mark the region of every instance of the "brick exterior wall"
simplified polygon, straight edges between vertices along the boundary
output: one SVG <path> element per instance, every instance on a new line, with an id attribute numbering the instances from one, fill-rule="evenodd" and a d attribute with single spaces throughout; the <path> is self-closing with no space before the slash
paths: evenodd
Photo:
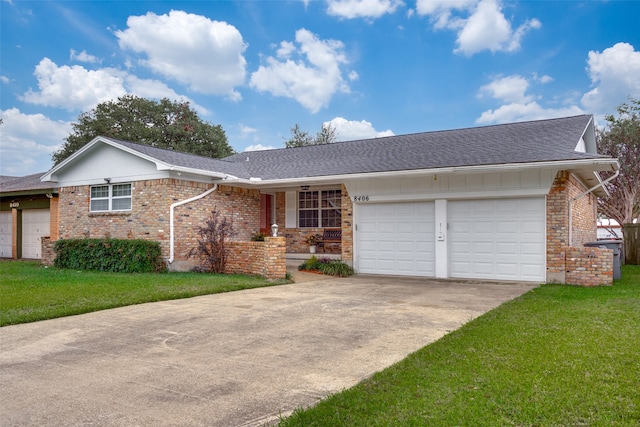
<path id="1" fill-rule="evenodd" d="M 199 195 L 211 188 L 211 184 L 173 179 L 160 179 L 132 182 L 132 210 L 127 212 L 89 213 L 90 186 L 70 187 L 59 188 L 59 237 L 62 239 L 91 237 L 96 238 L 107 237 L 125 239 L 142 239 L 160 242 L 164 259 L 168 259 L 170 238 L 169 208 L 171 204 Z M 237 234 L 233 240 L 240 241 L 248 241 L 253 233 L 259 230 L 260 195 L 258 190 L 238 188 L 220 185 L 216 191 L 199 200 L 174 208 L 174 253 L 176 260 L 184 260 L 191 248 L 196 246 L 197 238 L 197 228 L 204 225 L 213 210 L 217 209 L 224 216 L 232 220 Z"/>
<path id="2" fill-rule="evenodd" d="M 566 250 L 566 283 L 587 286 L 611 285 L 613 281 L 613 250 L 594 247 L 568 247 Z"/>
<path id="3" fill-rule="evenodd" d="M 54 260 L 56 255 L 54 251 L 53 246 L 55 242 L 52 238 L 48 237 L 41 237 L 41 256 L 42 254 L 41 260 L 42 264 L 46 266 L 54 266 Z"/>
<path id="4" fill-rule="evenodd" d="M 346 186 L 342 183 L 341 188 L 342 201 L 341 199 L 342 225 L 342 234 L 341 255 L 342 261 L 353 267 L 353 203 L 347 191 Z"/>
<path id="5" fill-rule="evenodd" d="M 596 198 L 591 192 L 572 203 L 571 237 L 569 231 L 569 201 L 586 190 L 585 186 L 567 171 L 559 171 L 547 196 L 547 283 L 566 283 L 591 286 L 596 282 L 602 282 L 596 284 L 608 284 L 612 283 L 613 263 L 613 253 L 599 253 L 596 258 L 611 256 L 611 262 L 592 262 L 595 253 L 583 250 L 584 243 L 596 240 L 597 236 L 596 207 Z M 608 282 L 601 279 L 609 277 Z"/>
<path id="6" fill-rule="evenodd" d="M 227 244 L 228 256 L 225 273 L 255 274 L 271 279 L 281 279 L 286 277 L 286 239 L 283 237 L 267 237 L 264 242 L 230 242 Z"/>

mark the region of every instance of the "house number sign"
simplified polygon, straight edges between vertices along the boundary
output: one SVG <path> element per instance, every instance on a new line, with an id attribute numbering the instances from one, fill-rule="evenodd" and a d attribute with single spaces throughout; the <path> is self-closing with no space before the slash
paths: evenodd
<path id="1" fill-rule="evenodd" d="M 21 205 L 20 204 L 19 202 L 10 202 L 9 206 L 11 207 L 9 208 L 17 208 Z"/>
<path id="2" fill-rule="evenodd" d="M 370 196 L 368 195 L 355 195 L 357 196 L 353 196 L 353 201 L 356 202 L 367 202 L 370 200 Z"/>

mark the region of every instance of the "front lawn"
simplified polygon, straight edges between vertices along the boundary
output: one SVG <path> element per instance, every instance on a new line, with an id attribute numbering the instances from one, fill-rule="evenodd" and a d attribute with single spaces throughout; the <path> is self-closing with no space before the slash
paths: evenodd
<path id="1" fill-rule="evenodd" d="M 38 262 L 0 261 L 0 326 L 41 320 L 148 302 L 167 300 L 266 286 L 278 284 L 259 277 L 240 275 L 224 275 L 193 273 L 134 274 L 68 270 L 44 267 Z"/>
<path id="2" fill-rule="evenodd" d="M 640 426 L 640 266 L 624 266 L 622 280 L 609 287 L 588 288 L 556 285 L 545 285 L 495 309 L 352 388 L 328 398 L 311 409 L 298 411 L 278 425 L 285 426 Z"/>

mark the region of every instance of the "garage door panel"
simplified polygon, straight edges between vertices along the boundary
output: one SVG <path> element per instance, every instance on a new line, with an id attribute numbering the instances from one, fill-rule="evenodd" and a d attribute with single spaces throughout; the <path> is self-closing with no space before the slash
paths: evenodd
<path id="1" fill-rule="evenodd" d="M 24 210 L 22 213 L 22 257 L 29 259 L 41 259 L 41 237 L 50 235 L 50 214 L 49 209 L 34 209 L 32 210 Z"/>
<path id="2" fill-rule="evenodd" d="M 415 203 L 367 204 L 359 206 L 357 235 L 358 241 L 358 270 L 363 273 L 407 275 L 422 275 L 433 276 L 435 271 L 434 252 L 435 243 L 434 228 L 434 202 L 416 202 Z"/>
<path id="3" fill-rule="evenodd" d="M 465 278 L 490 278 L 514 280 L 544 280 L 545 266 L 545 205 L 544 198 L 532 198 L 530 199 L 502 199 L 459 201 L 452 201 L 448 205 L 450 247 L 449 253 L 450 276 Z"/>
<path id="4" fill-rule="evenodd" d="M 0 212 L 0 257 L 8 258 L 12 257 L 12 214 L 9 210 L 9 212 Z"/>

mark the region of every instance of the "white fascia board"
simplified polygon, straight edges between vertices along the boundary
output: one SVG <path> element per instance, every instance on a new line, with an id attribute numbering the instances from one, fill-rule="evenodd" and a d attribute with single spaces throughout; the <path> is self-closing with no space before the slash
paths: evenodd
<path id="1" fill-rule="evenodd" d="M 521 163 L 454 167 L 423 169 L 391 171 L 324 176 L 254 181 L 240 179 L 236 182 L 251 186 L 259 186 L 263 187 L 270 186 L 300 185 L 341 183 L 351 180 L 391 177 L 406 177 L 430 175 L 469 174 L 490 173 L 510 171 L 547 169 L 562 170 L 573 170 L 578 169 L 596 171 L 615 171 L 620 168 L 617 159 L 603 158 L 601 159 L 593 159 Z"/>

